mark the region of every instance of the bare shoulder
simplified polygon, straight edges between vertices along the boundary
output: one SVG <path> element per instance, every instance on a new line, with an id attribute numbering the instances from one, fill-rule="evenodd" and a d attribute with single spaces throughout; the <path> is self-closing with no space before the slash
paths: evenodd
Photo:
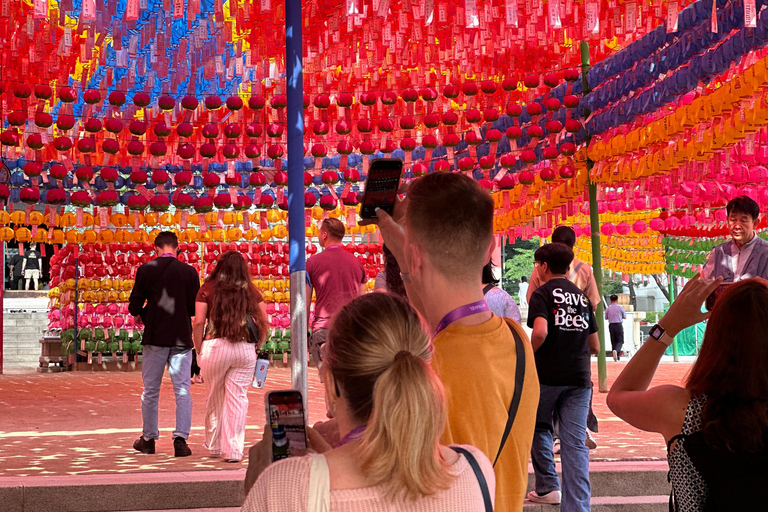
<path id="1" fill-rule="evenodd" d="M 630 424 L 642 430 L 661 433 L 668 440 L 680 433 L 691 396 L 690 391 L 682 387 L 673 385 L 660 385 L 644 391 L 630 391 L 608 394 L 608 406 L 614 414 Z"/>

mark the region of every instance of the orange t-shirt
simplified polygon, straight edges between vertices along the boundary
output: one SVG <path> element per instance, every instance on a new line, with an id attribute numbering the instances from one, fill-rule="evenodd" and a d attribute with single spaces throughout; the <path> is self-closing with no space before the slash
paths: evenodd
<path id="1" fill-rule="evenodd" d="M 444 384 L 447 403 L 448 420 L 442 444 L 469 444 L 478 448 L 493 462 L 496 457 L 506 423 L 515 385 L 516 345 L 510 329 L 504 320 L 494 315 L 489 321 L 473 326 L 451 324 L 435 337 L 432 365 Z M 526 334 L 517 322 L 510 321 L 510 325 L 516 330 L 524 341 L 526 358 L 524 387 L 514 424 L 494 470 L 497 480 L 495 506 L 496 512 L 522 512 L 528 481 L 528 466 L 539 399 L 539 385 L 532 347 Z"/>

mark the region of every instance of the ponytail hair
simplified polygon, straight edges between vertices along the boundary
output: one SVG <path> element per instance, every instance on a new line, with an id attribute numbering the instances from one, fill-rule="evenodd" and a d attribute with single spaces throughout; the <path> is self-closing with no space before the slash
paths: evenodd
<path id="1" fill-rule="evenodd" d="M 399 498 L 414 499 L 435 494 L 448 488 L 453 478 L 440 450 L 440 440 L 446 424 L 445 399 L 442 384 L 430 366 L 432 347 L 418 315 L 404 299 L 391 294 L 366 294 L 347 304 L 334 318 L 329 330 L 328 349 L 325 360 L 347 403 L 354 421 L 368 424 L 360 441 L 361 469 L 371 485 L 387 485 L 387 498 L 394 500 Z"/>

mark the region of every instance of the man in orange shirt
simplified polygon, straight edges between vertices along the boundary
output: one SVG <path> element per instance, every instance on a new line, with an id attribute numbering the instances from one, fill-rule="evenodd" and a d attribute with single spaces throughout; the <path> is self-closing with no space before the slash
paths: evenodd
<path id="1" fill-rule="evenodd" d="M 407 202 L 396 205 L 394 220 L 382 210 L 377 211 L 379 226 L 386 244 L 399 263 L 409 300 L 422 315 L 434 333 L 433 365 L 445 386 L 448 411 L 448 420 L 442 442 L 446 444 L 468 444 L 477 446 L 495 465 L 496 480 L 495 511 L 500 512 L 522 511 L 528 476 L 528 462 L 538 404 L 539 388 L 532 348 L 526 334 L 517 323 L 496 317 L 488 310 L 483 297 L 481 281 L 482 268 L 490 258 L 495 245 L 492 231 L 494 206 L 491 197 L 475 182 L 462 174 L 434 173 L 414 181 L 407 192 Z M 521 339 L 525 365 L 517 410 L 508 438 L 500 450 L 516 386 L 517 347 L 513 329 Z"/>

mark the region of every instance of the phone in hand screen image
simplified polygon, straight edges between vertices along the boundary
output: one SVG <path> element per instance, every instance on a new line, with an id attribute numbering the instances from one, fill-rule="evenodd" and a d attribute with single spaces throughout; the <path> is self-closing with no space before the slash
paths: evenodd
<path id="1" fill-rule="evenodd" d="M 392 216 L 403 171 L 404 164 L 401 159 L 381 158 L 371 160 L 365 185 L 364 194 L 361 203 L 361 211 L 360 215 L 363 219 L 376 217 L 375 208 L 381 208 Z"/>
<path id="2" fill-rule="evenodd" d="M 301 392 L 293 390 L 286 391 L 273 391 L 268 393 L 266 401 L 267 417 L 272 433 L 272 460 L 277 461 L 291 456 L 296 451 L 303 454 L 307 447 L 307 441 L 303 402 Z"/>

